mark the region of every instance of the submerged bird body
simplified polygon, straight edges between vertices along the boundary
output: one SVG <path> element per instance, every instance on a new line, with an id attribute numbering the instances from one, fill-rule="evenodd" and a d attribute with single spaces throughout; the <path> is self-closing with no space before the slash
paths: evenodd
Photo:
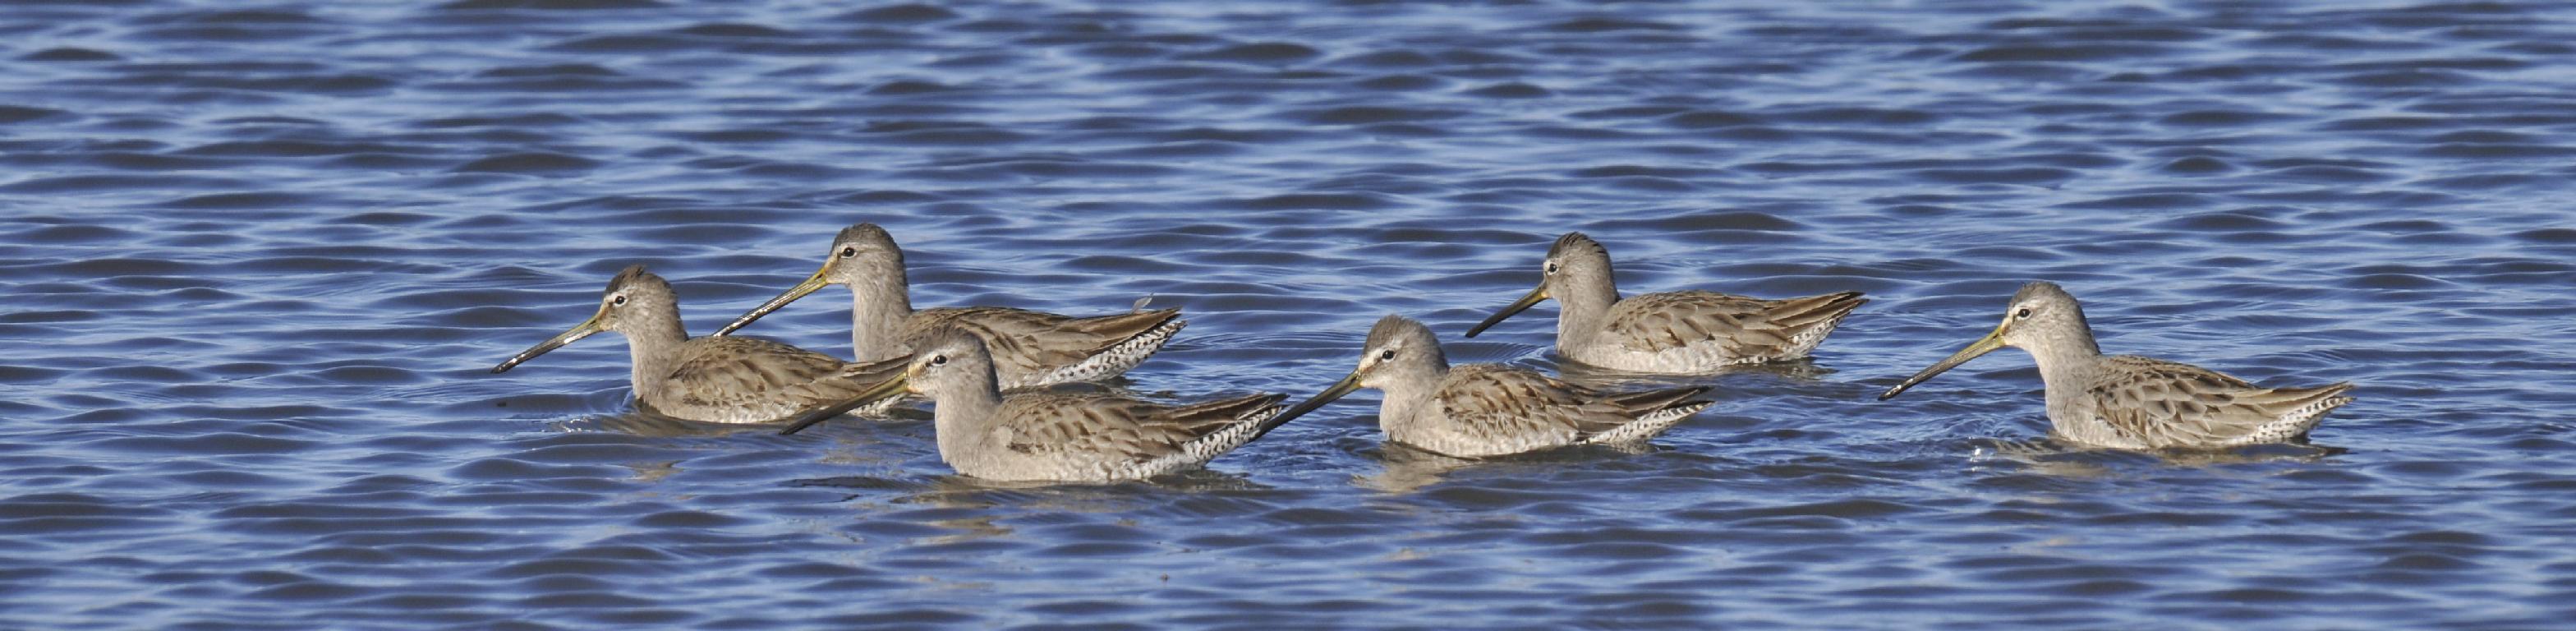
<path id="1" fill-rule="evenodd" d="M 1522 369 L 1489 364 L 1463 366 L 1450 371 L 1428 393 L 1389 387 L 1379 421 L 1390 440 L 1453 456 L 1482 457 L 1525 452 L 1577 444 L 1630 442 L 1658 435 L 1709 402 L 1682 400 L 1700 393 L 1701 389 L 1691 388 L 1612 396 Z"/>
<path id="2" fill-rule="evenodd" d="M 935 332 L 947 328 L 962 328 L 989 339 L 1001 386 L 1008 389 L 1098 380 L 1122 374 L 1152 355 L 1186 324 L 1177 310 L 1169 309 L 1086 317 L 1074 317 L 1007 307 L 912 308 L 903 256 L 889 234 L 877 225 L 862 223 L 840 231 L 822 268 L 804 281 L 718 330 L 715 335 L 724 336 L 791 302 L 831 284 L 849 285 L 853 296 L 853 353 L 863 361 L 908 356 Z"/>
<path id="3" fill-rule="evenodd" d="M 1883 393 L 1881 399 L 1892 397 L 1940 373 L 2005 345 L 2024 349 L 2034 357 L 2045 386 L 2046 410 L 2055 434 L 2070 441 L 2108 448 L 2139 449 L 2224 447 L 2293 441 L 2303 438 L 2330 411 L 2352 401 L 2349 382 L 2312 387 L 2264 388 L 2222 373 L 2190 365 L 2137 356 L 2101 354 L 2078 302 L 2055 283 L 2033 282 L 2016 292 L 2004 320 L 1995 332 Z"/>
<path id="4" fill-rule="evenodd" d="M 942 405 L 936 411 L 941 457 L 960 473 L 989 479 L 1095 481 L 1144 479 L 1198 466 L 1251 440 L 1262 421 L 1278 414 L 1283 395 L 1262 394 L 1174 407 L 1105 393 L 1032 392 L 1002 399 L 996 406 Z"/>
<path id="5" fill-rule="evenodd" d="M 601 331 L 622 333 L 630 348 L 631 382 L 639 407 L 660 415 L 689 420 L 722 423 L 755 423 L 781 420 L 840 401 L 894 377 L 902 366 L 897 362 L 851 363 L 774 341 L 733 337 L 686 337 L 674 296 L 667 282 L 638 265 L 625 268 L 609 284 L 598 312 L 589 320 L 494 367 L 493 373 L 503 372 L 539 355 Z"/>
<path id="6" fill-rule="evenodd" d="M 719 423 L 758 423 L 778 421 L 839 400 L 892 377 L 898 367 L 884 364 L 854 364 L 778 342 L 748 338 L 701 337 L 682 344 L 671 353 L 666 367 L 651 373 L 639 366 L 632 377 L 639 405 L 651 412 L 676 418 Z M 881 413 L 883 408 L 872 408 L 862 413 Z"/>
<path id="7" fill-rule="evenodd" d="M 1175 406 L 1104 393 L 1045 390 L 1002 391 L 994 374 L 993 360 L 982 337 L 963 329 L 946 329 L 931 336 L 912 359 L 903 378 L 846 402 L 845 406 L 894 397 L 907 391 L 931 399 L 940 458 L 961 474 L 993 480 L 1097 482 L 1144 479 L 1195 467 L 1253 440 L 1288 419 L 1279 417 L 1281 395 L 1264 394 Z M 839 413 L 827 408 L 807 415 L 786 430 L 789 434 Z"/>
<path id="8" fill-rule="evenodd" d="M 2288 441 L 2305 436 L 2329 411 L 2351 401 L 2350 383 L 2308 388 L 2262 388 L 2232 376 L 2184 364 L 2134 356 L 2106 356 L 2093 363 L 2087 376 L 2071 370 L 2043 371 L 2044 377 L 2054 371 L 2059 379 L 2085 384 L 2081 391 L 2049 397 L 2048 411 L 2056 432 L 2078 442 L 2118 448 L 2149 448 L 2245 445 Z"/>
<path id="9" fill-rule="evenodd" d="M 1711 403 L 1692 398 L 1706 391 L 1703 386 L 1608 394 L 1523 369 L 1486 364 L 1449 367 L 1434 335 L 1421 323 L 1391 314 L 1374 326 L 1364 346 L 1361 364 L 1350 376 L 1284 415 L 1293 418 L 1362 387 L 1385 391 L 1378 421 L 1388 440 L 1455 457 L 1474 458 L 1498 456 L 1573 445 L 1634 443 L 1652 438 Z"/>
<path id="10" fill-rule="evenodd" d="M 1765 300 L 1708 291 L 1681 291 L 1622 297 L 1618 294 L 1607 249 L 1580 232 L 1563 235 L 1552 247 L 1543 265 L 1542 284 L 1518 301 L 1471 329 L 1468 338 L 1546 299 L 1560 302 L 1556 348 L 1561 355 L 1584 364 L 1632 372 L 1675 374 L 1703 374 L 1736 365 L 1797 359 L 1808 355 L 1856 308 L 1866 302 L 1857 291 L 1779 300 Z"/>

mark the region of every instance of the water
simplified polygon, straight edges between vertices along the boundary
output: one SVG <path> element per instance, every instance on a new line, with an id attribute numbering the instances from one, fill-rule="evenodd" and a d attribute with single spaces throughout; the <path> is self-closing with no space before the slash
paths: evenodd
<path id="1" fill-rule="evenodd" d="M 0 626 L 33 628 L 1147 626 L 1630 626 L 2541 627 L 2576 618 L 2576 437 L 2570 437 L 2576 118 L 2576 10 L 2558 3 L 1900 2 L 1441 5 L 978 2 L 869 6 L 585 0 L 463 0 L 443 5 L 176 2 L 14 3 L 1 9 L 0 334 Z M 924 422 L 836 423 L 801 436 L 632 418 L 621 343 L 596 337 L 497 376 L 491 364 L 586 317 L 613 271 L 639 261 L 676 280 L 690 326 L 703 333 L 811 272 L 835 228 L 881 222 L 908 248 L 919 305 L 1002 304 L 1077 313 L 1124 311 L 1139 297 L 1186 309 L 1194 324 L 1126 385 L 1173 400 L 1264 390 L 1307 396 L 1349 370 L 1367 325 L 1389 311 L 1427 320 L 1456 359 L 1551 368 L 1549 306 L 1470 341 L 1455 336 L 1532 285 L 1546 243 L 1577 228 L 1608 243 L 1627 292 L 1706 288 L 1773 297 L 1861 289 L 1874 298 L 1808 364 L 1706 378 L 1722 402 L 1640 453 L 1585 449 L 1462 467 L 1379 444 L 1366 391 L 1185 477 L 1106 487 L 990 486 L 946 474 Z M 2027 356 L 1999 352 L 1888 403 L 1871 395 L 1987 331 L 2020 281 L 2061 281 L 2084 300 L 2107 349 L 2193 362 L 2270 384 L 2362 383 L 2307 448 L 2263 448 L 2203 459 L 2031 450 L 2046 427 Z M 846 313 L 838 288 L 763 320 L 751 332 L 845 353 Z"/>

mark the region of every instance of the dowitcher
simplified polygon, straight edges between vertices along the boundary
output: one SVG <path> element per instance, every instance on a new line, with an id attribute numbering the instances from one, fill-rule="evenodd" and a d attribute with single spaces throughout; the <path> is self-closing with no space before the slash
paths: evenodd
<path id="1" fill-rule="evenodd" d="M 1608 393 L 1544 376 L 1526 369 L 1487 364 L 1451 367 L 1432 332 L 1420 322 L 1392 314 L 1379 320 L 1366 337 L 1360 362 L 1351 374 L 1281 417 L 1294 418 L 1363 387 L 1385 391 L 1378 422 L 1389 440 L 1445 455 L 1466 458 L 1490 457 L 1579 444 L 1634 444 L 1654 437 L 1710 404 L 1707 400 L 1693 399 L 1707 390 L 1705 386 Z"/>
<path id="2" fill-rule="evenodd" d="M 1263 435 L 1288 418 L 1279 416 L 1283 395 L 1263 394 L 1174 406 L 1109 393 L 1037 389 L 1003 392 L 998 383 L 995 361 L 982 337 L 965 329 L 949 328 L 934 332 L 917 351 L 900 377 L 837 406 L 807 414 L 781 432 L 792 434 L 850 408 L 911 393 L 932 400 L 936 441 L 941 459 L 961 474 L 993 480 L 1094 482 L 1144 479 L 1197 466 Z"/>
<path id="3" fill-rule="evenodd" d="M 1185 323 L 1176 308 L 1080 318 L 1014 308 L 978 307 L 914 309 L 910 303 L 904 257 L 889 233 L 873 223 L 860 223 L 841 230 L 819 270 L 798 284 L 719 329 L 714 335 L 724 336 L 800 298 L 835 283 L 852 288 L 854 358 L 864 361 L 906 356 L 932 332 L 943 327 L 961 327 L 988 339 L 1001 386 L 1006 389 L 1099 380 L 1125 373 L 1161 348 Z"/>
<path id="4" fill-rule="evenodd" d="M 665 280 L 638 265 L 625 268 L 610 281 L 596 312 L 589 319 L 500 363 L 491 370 L 499 374 L 542 354 L 602 331 L 622 333 L 630 349 L 632 386 L 640 406 L 653 413 L 687 420 L 721 423 L 753 423 L 777 421 L 837 403 L 895 377 L 903 367 L 900 361 L 845 363 L 830 356 L 767 340 L 739 337 L 687 337 L 673 291 Z"/>
<path id="5" fill-rule="evenodd" d="M 1681 291 L 1621 297 L 1616 288 L 1607 249 L 1580 232 L 1566 234 L 1555 242 L 1543 263 L 1541 283 L 1523 297 L 1467 331 L 1470 339 L 1488 328 L 1549 298 L 1560 302 L 1556 348 L 1566 358 L 1594 366 L 1639 373 L 1692 374 L 1713 372 L 1727 366 L 1801 358 L 1823 341 L 1853 309 L 1866 302 L 1858 291 L 1776 300 L 1765 300 L 1708 291 Z"/>
<path id="6" fill-rule="evenodd" d="M 2077 300 L 2056 284 L 2032 281 L 2013 295 L 2002 323 L 1990 334 L 1884 392 L 1879 398 L 1883 401 L 1958 365 L 2005 346 L 2023 349 L 2034 357 L 2044 383 L 2047 414 L 2056 435 L 2074 442 L 2120 449 L 2218 447 L 2281 442 L 2302 438 L 2330 411 L 2351 401 L 2349 383 L 2299 388 L 2261 388 L 2243 380 L 2203 368 L 2144 357 L 2102 355 Z"/>

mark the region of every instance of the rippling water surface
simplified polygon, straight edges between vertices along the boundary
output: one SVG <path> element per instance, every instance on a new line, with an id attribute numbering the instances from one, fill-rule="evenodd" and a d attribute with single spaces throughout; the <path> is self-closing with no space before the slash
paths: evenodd
<path id="1" fill-rule="evenodd" d="M 1761 626 L 2542 627 L 2576 618 L 2576 437 L 2571 437 L 2576 251 L 2576 11 L 2561 3 L 1980 2 L 1654 3 L 690 3 L 637 0 L 470 0 L 424 5 L 135 1 L 0 6 L 0 336 L 0 627 L 167 628 L 1023 625 Z M 1705 378 L 1721 402 L 1642 453 L 1578 450 L 1463 466 L 1379 444 L 1373 392 L 1354 396 L 1192 474 L 1150 484 L 1058 488 L 986 485 L 947 474 L 924 420 L 835 424 L 798 436 L 633 417 L 620 341 L 597 337 L 498 376 L 491 364 L 588 316 L 607 276 L 640 262 L 676 280 L 691 327 L 705 332 L 812 271 L 834 229 L 860 220 L 886 224 L 910 251 L 916 303 L 1116 312 L 1142 297 L 1187 310 L 1194 324 L 1125 385 L 1167 399 L 1265 390 L 1307 396 L 1348 371 L 1368 323 L 1391 311 L 1427 320 L 1457 359 L 1553 369 L 1551 306 L 1469 341 L 1455 335 L 1532 285 L 1547 242 L 1577 228 L 1609 244 L 1627 292 L 1706 288 L 1773 297 L 1862 289 L 1874 298 L 1806 364 Z M 1987 331 L 2019 282 L 2056 279 L 2084 299 L 2107 349 L 2195 362 L 2272 385 L 2357 381 L 2359 397 L 2298 446 L 2192 458 L 2047 449 L 2038 382 L 2025 354 L 2003 352 L 1889 403 L 1870 395 Z M 846 353 L 846 309 L 837 289 L 764 320 L 752 332 Z"/>

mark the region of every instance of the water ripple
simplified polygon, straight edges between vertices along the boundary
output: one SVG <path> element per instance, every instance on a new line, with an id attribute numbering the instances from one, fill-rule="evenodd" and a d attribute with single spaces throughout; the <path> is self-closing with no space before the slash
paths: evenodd
<path id="1" fill-rule="evenodd" d="M 0 548 L 8 627 L 525 626 L 1353 626 L 1883 626 L 1891 609 L 1958 626 L 2546 627 L 2576 593 L 2566 542 L 2576 478 L 2547 466 L 2571 450 L 2569 228 L 2573 12 L 2550 2 L 2458 2 L 2331 6 L 1882 3 L 1433 6 L 1375 3 L 887 4 L 867 7 L 618 0 L 461 0 L 425 7 L 284 4 L 232 7 L 140 1 L 24 4 L 0 15 L 15 72 L 0 77 L 0 267 L 13 299 L 0 321 L 19 358 L 0 369 Z M 1554 369 L 1549 305 L 1468 341 L 1455 335 L 1529 288 L 1555 235 L 1583 229 L 1609 245 L 1628 293 L 1698 288 L 1777 296 L 1862 289 L 1874 299 L 1806 364 L 1698 379 L 1720 403 L 1645 450 L 1583 449 L 1469 464 L 1379 442 L 1373 393 L 1356 394 L 1196 473 L 1148 484 L 1064 487 L 989 484 L 948 474 L 923 414 L 786 436 L 633 414 L 621 343 L 603 335 L 496 377 L 491 364 L 585 318 L 605 276 L 642 262 L 671 277 L 701 333 L 811 272 L 833 230 L 862 220 L 886 225 L 905 245 L 918 305 L 1004 304 L 1074 313 L 1124 312 L 1140 298 L 1191 313 L 1191 329 L 1120 385 L 1163 400 L 1259 391 L 1310 394 L 1348 371 L 1370 321 L 1406 312 L 1443 333 L 1452 359 Z M 1977 361 L 1892 403 L 1873 394 L 1990 329 L 2006 295 L 2034 277 L 2072 286 L 2109 349 L 2191 361 L 2270 385 L 2356 381 L 2360 397 L 2302 446 L 2186 456 L 2072 450 L 2046 442 L 2036 371 L 2015 351 Z M 848 343 L 839 289 L 766 318 L 753 332 L 836 354 Z"/>

